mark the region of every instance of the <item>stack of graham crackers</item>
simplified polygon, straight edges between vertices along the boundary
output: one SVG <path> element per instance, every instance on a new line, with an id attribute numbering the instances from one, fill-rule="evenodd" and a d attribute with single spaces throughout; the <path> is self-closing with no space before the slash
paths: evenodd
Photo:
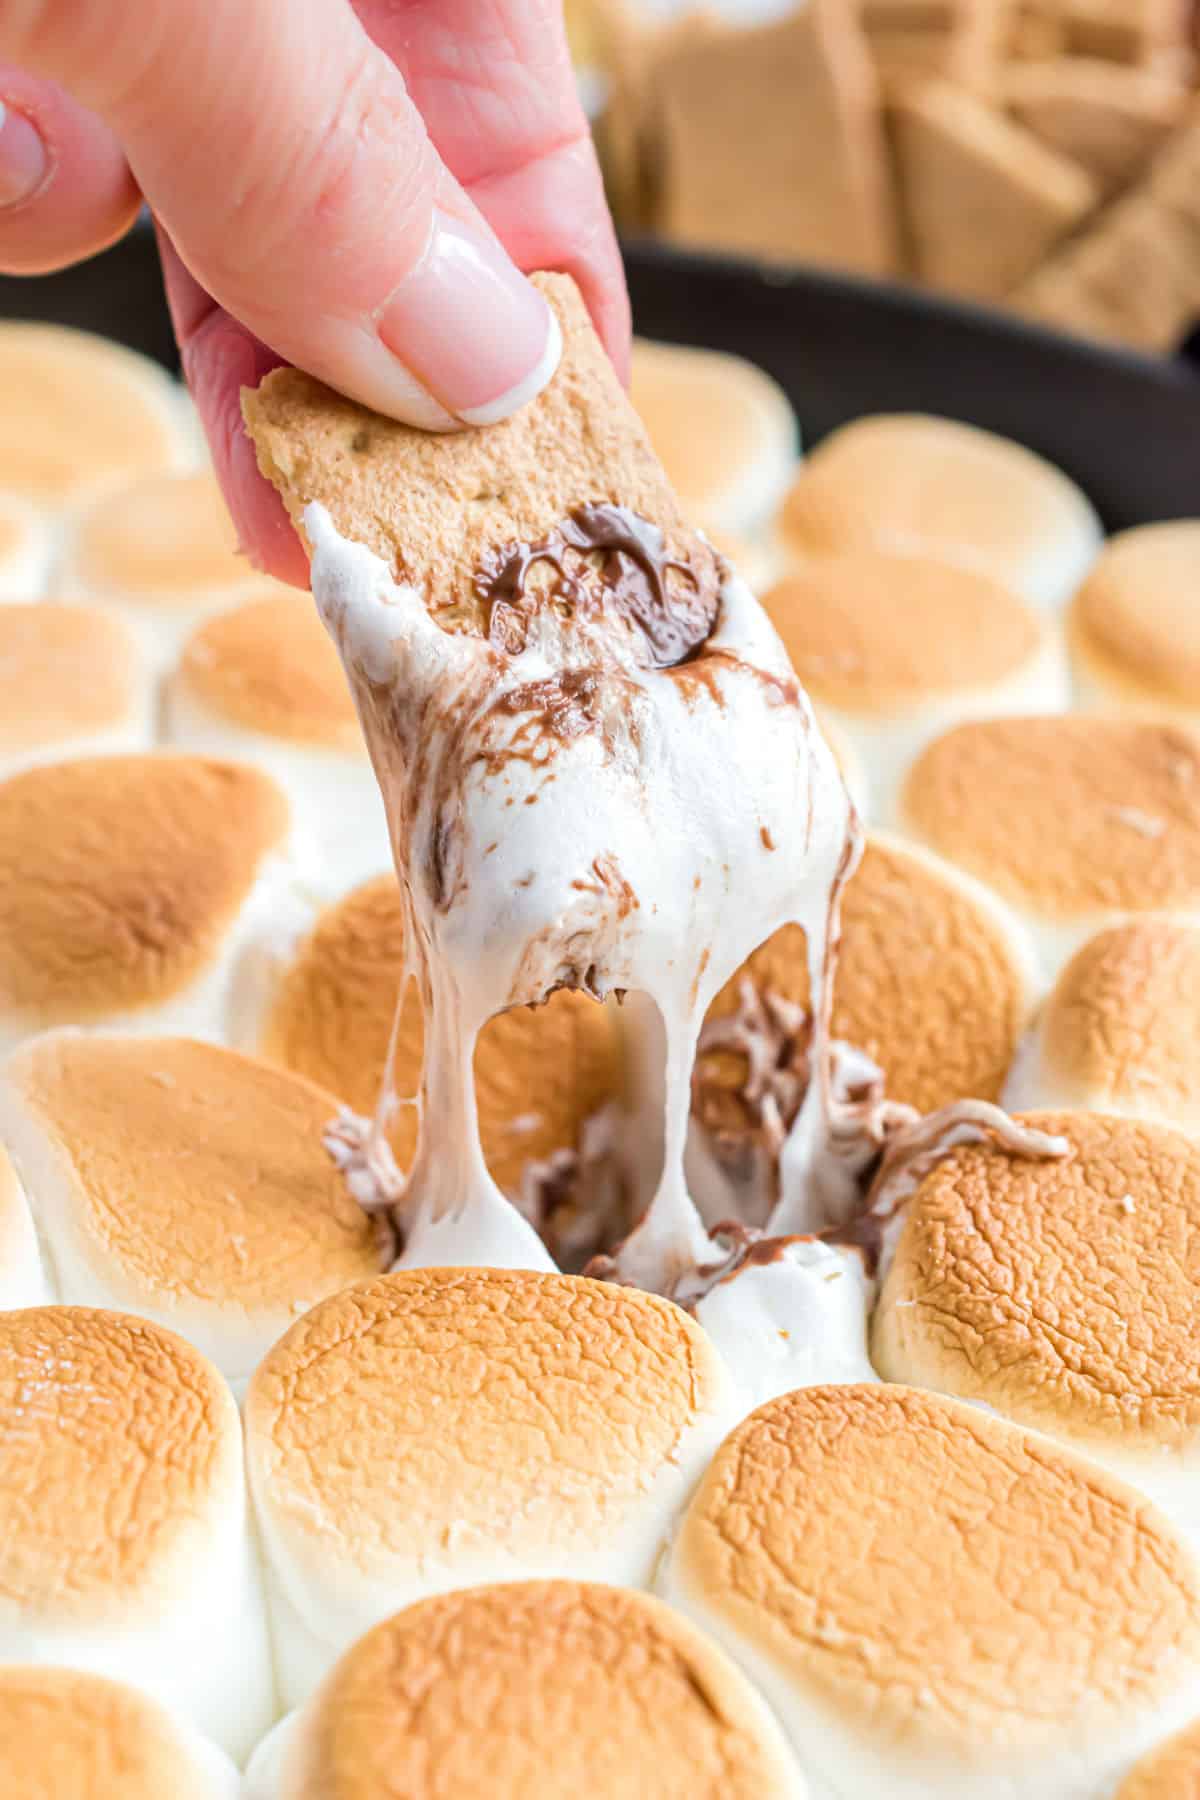
<path id="1" fill-rule="evenodd" d="M 746 29 L 695 10 L 663 27 L 628 11 L 634 0 L 595 0 L 591 41 L 606 68 L 610 94 L 596 131 L 619 224 L 649 230 L 682 244 L 911 279 L 943 291 L 1005 305 L 1068 330 L 1155 350 L 1171 349 L 1200 321 L 1200 96 L 1197 92 L 1194 15 L 1190 0 L 806 0 L 777 22 Z"/>

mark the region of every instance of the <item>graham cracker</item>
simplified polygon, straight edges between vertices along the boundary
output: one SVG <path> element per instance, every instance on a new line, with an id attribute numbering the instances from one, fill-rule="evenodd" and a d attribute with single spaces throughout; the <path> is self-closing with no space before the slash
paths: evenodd
<path id="1" fill-rule="evenodd" d="M 1034 0 L 1017 0 L 1010 24 L 1007 49 L 1009 58 L 1014 62 L 1035 62 L 1059 58 L 1067 53 L 1067 34 L 1065 26 L 1060 18 L 1053 16 Z"/>
<path id="2" fill-rule="evenodd" d="M 997 80 L 1008 31 L 1009 0 L 864 0 L 860 16 L 881 85 L 889 95 L 911 79 L 935 75 L 982 92 L 990 89 Z"/>
<path id="3" fill-rule="evenodd" d="M 567 276 L 541 273 L 532 278 L 554 308 L 563 332 L 563 356 L 555 376 L 537 399 L 500 424 L 443 435 L 429 434 L 380 416 L 293 368 L 274 370 L 255 390 L 243 389 L 243 413 L 263 474 L 276 486 L 303 537 L 303 511 L 314 500 L 326 508 L 339 534 L 370 549 L 388 564 L 398 579 L 420 588 L 431 610 L 449 623 L 484 630 L 487 612 L 473 592 L 473 579 L 492 552 L 545 539 L 577 506 L 605 502 L 622 505 L 662 529 L 670 555 L 688 566 L 700 586 L 719 583 L 720 559 L 703 538 L 686 526 L 670 485 L 591 325 L 577 288 Z"/>
<path id="4" fill-rule="evenodd" d="M 710 40 L 683 46 L 660 62 L 655 77 L 663 167 L 658 227 L 675 242 L 720 248 L 763 258 L 807 262 L 885 275 L 897 266 L 896 225 L 889 181 L 878 84 L 854 9 L 843 0 L 812 0 L 780 22 L 722 34 Z"/>
<path id="5" fill-rule="evenodd" d="M 893 127 L 911 239 L 919 275 L 932 286 L 980 299 L 1002 298 L 1042 262 L 1048 251 L 1092 209 L 1098 199 L 1095 184 L 1080 167 L 1043 146 L 1034 136 L 970 93 L 933 80 L 905 91 L 895 103 Z"/>
<path id="6" fill-rule="evenodd" d="M 1038 35 L 1053 46 L 1048 53 L 1098 58 L 1143 67 L 1164 49 L 1182 45 L 1187 39 L 1188 0 L 1021 0 L 1017 23 L 1017 41 L 1036 42 Z"/>
<path id="7" fill-rule="evenodd" d="M 609 40 L 609 93 L 593 132 L 609 205 L 618 226 L 626 230 L 652 229 L 657 221 L 661 163 L 661 125 L 656 86 L 659 67 L 687 45 L 707 41 L 729 30 L 717 14 L 701 7 L 664 21 L 653 21 L 629 6 L 613 14 L 614 25 Z"/>
<path id="8" fill-rule="evenodd" d="M 1089 173 L 1103 199 L 1111 198 L 1136 180 L 1185 115 L 1189 96 L 1181 83 L 1152 71 L 1089 58 L 1063 58 L 1044 63 L 1011 68 L 1004 79 L 1004 98 L 1010 114 L 1048 148 L 1072 160 Z"/>
<path id="9" fill-rule="evenodd" d="M 1200 317 L 1200 119 L 1193 110 L 1192 120 L 1171 138 L 1141 181 L 1013 295 L 1014 302 L 1026 315 L 1071 331 L 1151 351 L 1174 350 Z"/>

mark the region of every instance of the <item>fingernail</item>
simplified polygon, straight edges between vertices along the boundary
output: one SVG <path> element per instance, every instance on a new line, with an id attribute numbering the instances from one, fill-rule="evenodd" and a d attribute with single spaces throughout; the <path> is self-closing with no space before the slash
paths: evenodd
<path id="1" fill-rule="evenodd" d="M 541 294 L 518 272 L 489 233 L 437 210 L 428 245 L 419 263 L 390 298 L 378 318 L 379 339 L 452 415 L 469 425 L 493 424 L 536 396 L 554 373 L 562 349 L 557 320 Z"/>
<path id="2" fill-rule="evenodd" d="M 15 206 L 32 196 L 44 181 L 49 169 L 49 161 L 45 145 L 39 133 L 25 116 L 0 102 L 0 207 Z"/>

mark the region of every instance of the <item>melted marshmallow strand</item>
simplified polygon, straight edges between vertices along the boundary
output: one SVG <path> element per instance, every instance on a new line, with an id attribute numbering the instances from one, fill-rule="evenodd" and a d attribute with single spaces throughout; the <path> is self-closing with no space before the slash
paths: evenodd
<path id="1" fill-rule="evenodd" d="M 538 607 L 516 653 L 437 624 L 414 587 L 398 585 L 380 557 L 340 536 L 322 505 L 305 510 L 315 600 L 347 666 L 388 813 L 393 851 L 406 901 L 411 965 L 427 1010 L 419 1151 L 402 1195 L 383 1165 L 381 1127 L 395 1098 L 385 1093 L 373 1131 L 364 1141 L 345 1120 L 332 1137 L 365 1204 L 395 1204 L 405 1266 L 461 1261 L 550 1267 L 543 1244 L 492 1182 L 481 1152 L 472 1091 L 473 1044 L 486 1020 L 508 1006 L 540 1002 L 562 984 L 603 996 L 635 989 L 652 997 L 665 1024 L 665 1163 L 651 1206 L 616 1256 L 617 1278 L 670 1294 L 691 1271 L 722 1260 L 689 1196 L 683 1171 L 697 1033 L 713 997 L 756 946 L 788 921 L 804 927 L 819 1013 L 832 898 L 854 862 L 857 827 L 842 779 L 772 626 L 742 581 L 724 571 L 712 632 L 669 664 L 648 636 L 605 607 Z M 624 511 L 618 523 L 637 540 L 632 559 L 650 566 L 663 547 L 656 527 Z"/>

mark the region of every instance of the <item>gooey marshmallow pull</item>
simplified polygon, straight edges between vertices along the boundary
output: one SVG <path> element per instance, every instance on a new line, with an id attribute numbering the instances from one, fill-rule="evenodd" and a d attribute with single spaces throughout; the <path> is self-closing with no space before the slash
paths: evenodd
<path id="1" fill-rule="evenodd" d="M 260 459 L 311 547 L 313 594 L 348 672 L 383 797 L 403 896 L 409 969 L 426 1012 L 416 1160 L 404 1180 L 389 1159 L 385 1131 L 396 1097 L 387 1081 L 375 1121 L 337 1120 L 329 1141 L 358 1200 L 379 1216 L 386 1254 L 407 1266 L 452 1262 L 548 1268 L 543 1243 L 491 1180 L 481 1151 L 472 1084 L 473 1044 L 490 1016 L 571 985 L 599 998 L 629 990 L 651 996 L 663 1023 L 663 1160 L 661 1178 L 641 1221 L 598 1272 L 669 1295 L 743 1331 L 747 1306 L 771 1322 L 794 1289 L 796 1316 L 821 1337 L 828 1261 L 797 1242 L 824 1225 L 851 1223 L 880 1168 L 891 1186 L 911 1122 L 840 1079 L 828 1051 L 829 999 L 840 893 L 856 864 L 861 836 L 837 766 L 766 614 L 701 535 L 690 530 L 567 279 L 537 276 L 563 324 L 564 362 L 538 401 L 496 428 L 434 440 L 369 414 L 295 371 L 275 371 L 244 405 Z M 684 1171 L 696 1041 L 712 999 L 757 946 L 789 922 L 804 929 L 814 1016 L 806 1097 L 783 1150 L 781 1191 L 763 1242 L 740 1226 L 710 1235 L 689 1193 Z"/>
<path id="2" fill-rule="evenodd" d="M 478 637 L 445 632 L 414 588 L 396 583 L 380 557 L 341 538 L 322 506 L 306 511 L 314 596 L 346 662 L 389 813 L 394 851 L 406 892 L 416 976 L 426 1002 L 427 1047 L 419 1149 L 400 1204 L 404 1264 L 466 1259 L 549 1267 L 541 1242 L 491 1182 L 480 1149 L 471 1089 L 474 1039 L 489 1017 L 508 1006 L 538 1002 L 564 982 L 603 996 L 632 988 L 652 997 L 666 1026 L 665 1167 L 651 1208 L 620 1251 L 621 1278 L 667 1292 L 690 1270 L 718 1256 L 688 1193 L 683 1170 L 696 1036 L 712 998 L 757 944 L 789 920 L 805 928 L 819 994 L 831 890 L 846 859 L 852 812 L 841 778 L 767 617 L 734 574 L 721 580 L 716 628 L 683 661 L 660 667 L 642 632 L 604 609 L 534 608 L 524 645 L 515 656 Z M 648 567 L 662 551 L 656 528 L 639 520 Z"/>

